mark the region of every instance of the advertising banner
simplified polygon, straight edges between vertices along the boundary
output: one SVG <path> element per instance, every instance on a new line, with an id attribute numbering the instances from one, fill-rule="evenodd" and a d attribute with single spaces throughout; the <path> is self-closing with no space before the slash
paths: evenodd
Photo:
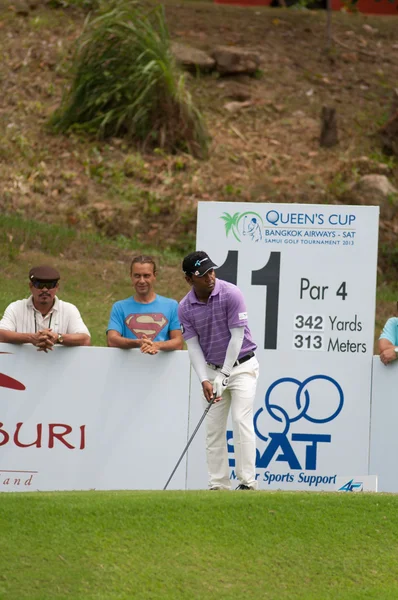
<path id="1" fill-rule="evenodd" d="M 371 429 L 370 450 L 370 472 L 378 475 L 378 490 L 384 492 L 398 492 L 398 472 L 396 466 L 398 454 L 398 437 L 397 433 L 398 413 L 397 391 L 398 377 L 398 361 L 393 362 L 386 366 L 381 362 L 379 356 L 375 356 L 373 360 L 372 394 Z"/>
<path id="2" fill-rule="evenodd" d="M 154 356 L 141 354 L 139 350 L 122 350 L 111 348 L 68 348 L 56 346 L 53 351 L 46 354 L 29 345 L 0 344 L 0 491 L 150 489 L 162 489 L 187 441 L 189 398 L 189 360 L 186 352 L 160 353 Z M 169 489 L 185 489 L 186 465 L 184 460 L 169 485 Z"/>
<path id="3" fill-rule="evenodd" d="M 374 326 L 379 207 L 202 202 L 198 208 L 197 249 L 206 251 L 218 266 L 216 276 L 238 285 L 246 298 L 250 328 L 258 347 L 256 353 L 261 367 L 254 419 L 257 442 L 256 472 L 260 489 L 334 490 L 338 476 L 369 474 L 369 435 L 371 380 Z M 204 462 L 204 431 L 188 453 L 188 488 L 205 487 L 207 477 Z M 200 398 L 200 386 L 193 375 L 192 382 L 190 424 L 195 424 L 203 408 Z M 230 455 L 231 480 L 235 479 L 232 429 L 227 433 Z"/>

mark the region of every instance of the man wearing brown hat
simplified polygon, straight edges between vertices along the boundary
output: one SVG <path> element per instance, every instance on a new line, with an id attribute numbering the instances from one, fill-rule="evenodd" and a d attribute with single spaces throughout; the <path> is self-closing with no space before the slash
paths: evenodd
<path id="1" fill-rule="evenodd" d="M 60 273 L 51 266 L 42 265 L 31 269 L 29 273 L 29 284 L 31 295 L 28 299 L 19 300 L 12 303 L 7 307 L 0 323 L 0 342 L 20 344 L 29 343 L 46 352 L 53 349 L 54 344 L 59 344 L 67 346 L 85 346 L 90 345 L 90 334 L 77 308 L 73 304 L 59 300 L 56 294 L 59 288 Z"/>

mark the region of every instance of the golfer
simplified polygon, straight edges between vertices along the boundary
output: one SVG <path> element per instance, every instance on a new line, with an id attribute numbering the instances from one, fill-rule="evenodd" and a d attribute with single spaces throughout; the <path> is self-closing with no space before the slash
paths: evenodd
<path id="1" fill-rule="evenodd" d="M 259 365 L 254 353 L 256 346 L 252 339 L 248 325 L 247 312 L 244 299 L 240 290 L 233 284 L 217 279 L 214 271 L 217 267 L 205 252 L 197 250 L 184 258 L 182 265 L 186 280 L 192 288 L 180 303 L 178 313 L 184 338 L 187 344 L 190 360 L 201 382 L 205 401 L 209 402 L 215 394 L 216 400 L 206 418 L 207 433 L 206 439 L 207 462 L 209 474 L 209 490 L 230 489 L 226 434 L 227 417 L 230 409 L 232 417 L 236 466 L 236 473 L 240 483 L 237 489 L 250 490 L 257 488 L 255 469 L 255 436 L 253 424 L 253 407 L 259 370 Z"/>

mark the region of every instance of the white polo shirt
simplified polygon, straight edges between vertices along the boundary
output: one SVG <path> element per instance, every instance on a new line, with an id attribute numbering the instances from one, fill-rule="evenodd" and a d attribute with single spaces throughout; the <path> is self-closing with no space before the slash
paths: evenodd
<path id="1" fill-rule="evenodd" d="M 89 331 L 82 319 L 79 311 L 75 305 L 61 300 L 56 296 L 52 309 L 43 317 L 41 313 L 33 306 L 32 295 L 27 299 L 19 300 L 12 303 L 7 307 L 0 322 L 0 329 L 22 333 L 34 333 L 42 329 L 51 329 L 54 333 L 69 334 L 83 333 L 90 336 Z"/>

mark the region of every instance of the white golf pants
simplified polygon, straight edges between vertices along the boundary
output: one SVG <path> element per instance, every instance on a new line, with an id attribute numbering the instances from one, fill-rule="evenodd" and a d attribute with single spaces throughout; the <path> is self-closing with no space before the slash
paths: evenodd
<path id="1" fill-rule="evenodd" d="M 227 420 L 230 408 L 233 426 L 233 440 L 237 478 L 240 482 L 253 488 L 257 488 L 255 469 L 256 447 L 253 420 L 253 407 L 259 371 L 259 366 L 256 356 L 244 363 L 233 368 L 229 380 L 228 386 L 219 402 L 213 404 L 206 417 L 206 441 L 207 463 L 209 474 L 209 487 L 230 489 L 228 458 L 226 436 Z M 208 378 L 212 382 L 219 371 L 208 366 Z"/>

